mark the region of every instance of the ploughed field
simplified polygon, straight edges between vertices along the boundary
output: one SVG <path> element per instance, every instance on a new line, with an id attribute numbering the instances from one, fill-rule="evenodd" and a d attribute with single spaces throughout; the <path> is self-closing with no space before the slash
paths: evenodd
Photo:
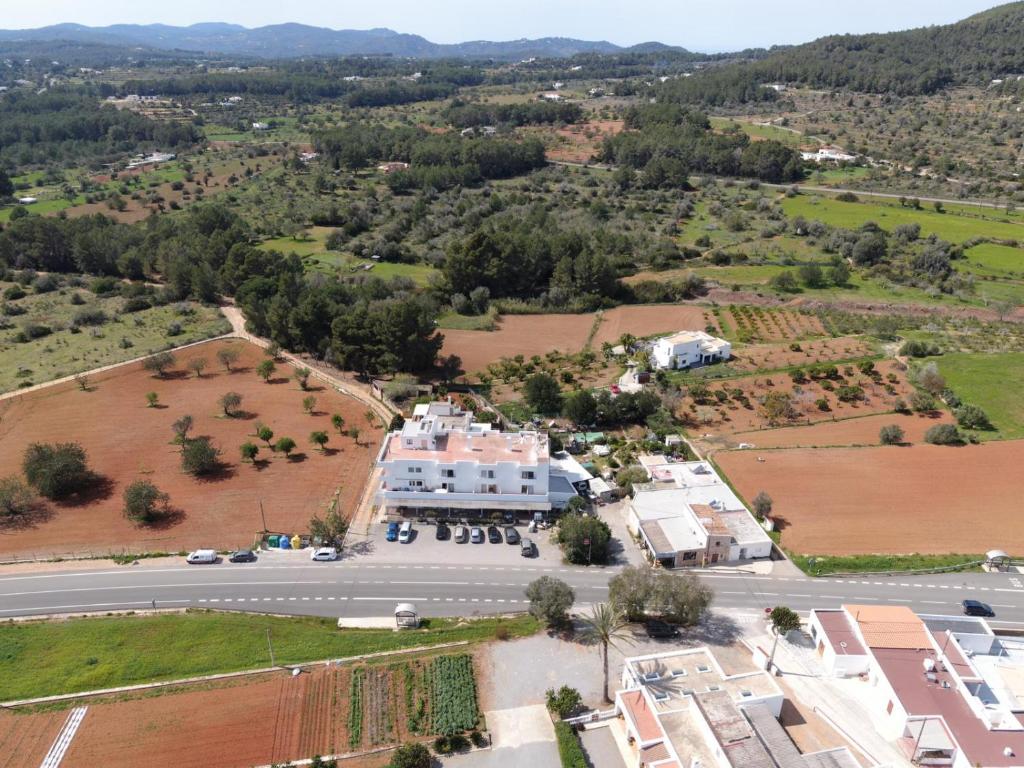
<path id="1" fill-rule="evenodd" d="M 773 516 L 779 520 L 783 547 L 796 553 L 809 555 L 981 553 L 998 547 L 1012 554 L 1024 552 L 1024 526 L 1019 524 L 1019 499 L 1022 486 L 1020 468 L 1024 459 L 1024 441 L 1000 441 L 957 448 L 922 444 L 907 447 L 883 446 L 858 448 L 798 449 L 770 451 L 745 450 L 718 453 L 715 457 L 723 472 L 748 501 L 763 490 L 773 498 Z"/>
<path id="2" fill-rule="evenodd" d="M 71 382 L 26 393 L 0 403 L 0 477 L 20 474 L 24 449 L 32 442 L 78 442 L 87 450 L 89 468 L 101 478 L 93 490 L 79 498 L 43 504 L 38 512 L 0 527 L 0 555 L 174 551 L 203 547 L 230 548 L 251 545 L 255 531 L 262 530 L 261 501 L 269 529 L 289 533 L 306 531 L 312 514 L 323 515 L 338 491 L 338 510 L 348 516 L 357 504 L 370 469 L 379 432 L 367 424 L 363 405 L 311 379 L 308 393 L 290 378 L 295 369 L 281 362 L 267 384 L 256 373 L 256 367 L 265 357 L 263 350 L 242 341 L 215 341 L 176 352 L 177 363 L 164 377 L 157 377 L 135 362 L 89 378 L 88 392 Z M 180 446 L 175 443 L 171 423 L 185 414 L 195 419 L 190 437 L 208 436 L 221 451 L 222 470 L 203 479 L 182 472 Z M 140 526 L 123 517 L 123 490 L 135 479 L 149 480 L 170 496 L 171 518 L 155 526 Z M 277 438 L 290 436 L 298 446 L 288 459 L 254 437 L 258 422 L 270 426 Z M 240 409 L 235 417 L 225 417 L 217 401 L 229 390 L 243 395 Z M 332 429 L 331 414 L 342 414 L 348 427 L 360 428 L 359 444 Z M 239 359 L 230 373 L 217 361 L 216 352 L 229 344 L 239 351 Z M 261 446 L 256 464 L 240 462 L 239 446 L 248 441 Z M 308 441 L 312 431 L 326 431 L 331 436 L 323 453 Z M 200 378 L 185 366 L 189 358 L 204 357 L 208 365 Z M 302 400 L 311 394 L 317 401 L 313 413 L 305 413 Z M 159 407 L 147 407 L 146 393 L 157 392 Z"/>
<path id="3" fill-rule="evenodd" d="M 709 324 L 716 324 L 711 312 L 694 305 L 635 305 L 617 307 L 602 313 L 578 314 L 502 315 L 496 331 L 481 331 L 444 329 L 443 355 L 454 354 L 461 358 L 463 369 L 471 380 L 490 363 L 522 354 L 526 359 L 555 350 L 571 355 L 582 350 L 589 341 L 592 349 L 599 350 L 604 341 L 615 345 L 622 335 L 628 333 L 638 337 L 671 333 L 682 330 L 702 330 Z"/>
<path id="4" fill-rule="evenodd" d="M 904 441 L 909 444 L 922 442 L 927 429 L 937 424 L 955 422 L 948 412 L 943 411 L 930 414 L 905 414 L 891 413 L 849 418 L 838 421 L 821 422 L 808 426 L 797 426 L 738 433 L 731 437 L 734 444 L 747 443 L 757 448 L 823 447 L 838 446 L 873 446 L 878 444 L 880 430 L 886 425 L 896 425 L 904 430 Z"/>

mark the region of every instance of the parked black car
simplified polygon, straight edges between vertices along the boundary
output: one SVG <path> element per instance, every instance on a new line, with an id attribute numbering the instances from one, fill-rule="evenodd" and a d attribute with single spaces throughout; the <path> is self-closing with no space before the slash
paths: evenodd
<path id="1" fill-rule="evenodd" d="M 435 533 L 435 538 L 438 540 L 447 540 L 451 534 L 449 527 L 444 522 L 438 522 Z"/>
<path id="2" fill-rule="evenodd" d="M 680 633 L 678 628 L 661 620 L 655 619 L 651 619 L 645 622 L 645 629 L 648 636 L 652 638 L 671 638 L 679 636 Z"/>
<path id="3" fill-rule="evenodd" d="M 991 618 L 995 616 L 995 612 L 988 604 L 972 599 L 966 599 L 962 601 L 962 607 L 964 615 L 970 616 L 987 617 Z"/>
<path id="4" fill-rule="evenodd" d="M 520 540 L 520 536 L 517 530 L 513 526 L 508 526 L 504 528 L 505 543 L 512 545 L 518 544 Z"/>
<path id="5" fill-rule="evenodd" d="M 240 550 L 232 553 L 229 558 L 229 561 L 233 563 L 242 563 L 255 562 L 257 559 L 256 555 L 250 550 Z"/>
<path id="6" fill-rule="evenodd" d="M 488 539 L 490 543 L 497 544 L 502 543 L 502 535 L 500 531 L 496 526 L 493 525 L 488 527 L 487 531 Z"/>

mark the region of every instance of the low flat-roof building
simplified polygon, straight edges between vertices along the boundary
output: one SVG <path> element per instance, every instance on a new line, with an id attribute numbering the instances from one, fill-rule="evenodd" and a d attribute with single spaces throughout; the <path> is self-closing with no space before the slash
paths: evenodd
<path id="1" fill-rule="evenodd" d="M 639 457 L 652 479 L 650 483 L 634 484 L 635 493 L 627 512 L 627 526 L 654 560 L 666 567 L 701 567 L 712 564 L 771 557 L 773 545 L 771 539 L 738 498 L 707 462 L 683 462 L 659 464 L 656 457 Z"/>
<path id="2" fill-rule="evenodd" d="M 731 357 L 731 344 L 723 339 L 712 336 L 704 331 L 681 331 L 675 334 L 657 339 L 653 344 L 651 358 L 656 367 L 663 369 L 672 369 L 687 368 L 727 360 Z"/>
<path id="3" fill-rule="evenodd" d="M 768 672 L 760 670 L 731 675 L 725 673 L 708 647 L 626 658 L 621 680 L 622 688 L 615 696 L 616 711 L 622 715 L 626 731 L 636 752 L 637 764 L 642 768 L 692 768 L 817 768 L 823 764 L 838 768 L 855 768 L 859 765 L 846 748 L 801 755 L 777 719 L 781 713 L 784 697 L 782 690 Z M 827 756 L 828 762 L 819 761 Z"/>
<path id="4" fill-rule="evenodd" d="M 885 736 L 898 742 L 910 760 L 920 765 L 942 765 L 957 768 L 1018 768 L 1024 765 L 1024 640 L 996 636 L 983 618 L 919 615 L 904 606 L 845 605 L 839 610 L 812 610 L 808 626 L 828 671 L 837 676 L 864 675 L 884 709 Z"/>

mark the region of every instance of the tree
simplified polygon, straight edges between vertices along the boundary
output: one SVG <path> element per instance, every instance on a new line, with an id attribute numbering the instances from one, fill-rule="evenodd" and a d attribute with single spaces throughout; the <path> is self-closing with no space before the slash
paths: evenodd
<path id="1" fill-rule="evenodd" d="M 903 443 L 905 434 L 903 428 L 895 424 L 883 426 L 880 430 L 879 435 L 880 444 L 884 445 L 898 445 Z"/>
<path id="2" fill-rule="evenodd" d="M 562 718 L 570 717 L 579 709 L 582 703 L 582 697 L 577 689 L 564 685 L 557 690 L 549 688 L 546 692 L 546 704 L 549 711 L 553 712 Z"/>
<path id="3" fill-rule="evenodd" d="M 232 366 L 240 359 L 240 351 L 234 346 L 226 346 L 218 350 L 216 354 L 217 359 L 223 366 L 228 373 L 232 372 Z"/>
<path id="4" fill-rule="evenodd" d="M 767 661 L 766 669 L 770 670 L 772 666 L 779 636 L 785 636 L 790 632 L 799 629 L 801 625 L 801 621 L 799 615 L 791 609 L 786 606 L 775 606 L 769 614 L 769 620 L 774 636 L 773 644 L 771 653 Z"/>
<path id="5" fill-rule="evenodd" d="M 772 498 L 762 489 L 754 498 L 752 502 L 753 510 L 755 514 L 758 518 L 766 518 L 771 514 L 773 502 Z"/>
<path id="6" fill-rule="evenodd" d="M 626 566 L 616 575 L 609 580 L 609 601 L 620 609 L 630 621 L 639 621 L 645 618 L 648 604 L 653 593 L 654 585 L 654 577 L 653 572 L 650 568 L 643 566 Z"/>
<path id="7" fill-rule="evenodd" d="M 916 391 L 910 395 L 910 406 L 914 412 L 923 413 L 930 413 L 936 410 L 937 406 L 935 399 L 931 395 L 926 392 Z"/>
<path id="8" fill-rule="evenodd" d="M 274 431 L 265 425 L 261 425 L 257 430 L 256 435 L 259 439 L 263 440 L 269 447 L 274 436 Z"/>
<path id="9" fill-rule="evenodd" d="M 686 626 L 691 626 L 697 624 L 710 605 L 713 597 L 713 591 L 691 573 L 674 573 L 666 571 L 660 571 L 655 574 L 649 606 L 650 610 L 673 622 Z"/>
<path id="10" fill-rule="evenodd" d="M 203 372 L 207 366 L 208 362 L 205 357 L 193 357 L 188 360 L 187 364 L 188 368 L 194 372 L 197 378 L 201 378 Z"/>
<path id="11" fill-rule="evenodd" d="M 534 412 L 546 415 L 554 415 L 559 413 L 561 404 L 561 395 L 558 383 L 549 373 L 538 373 L 531 376 L 526 380 L 524 388 L 524 395 L 527 402 Z"/>
<path id="12" fill-rule="evenodd" d="M 229 417 L 233 417 L 241 404 L 243 397 L 240 393 L 230 391 L 222 395 L 219 400 L 219 404 L 225 416 Z"/>
<path id="13" fill-rule="evenodd" d="M 308 414 L 312 414 L 316 406 L 317 400 L 315 396 L 310 395 L 303 398 L 302 403 L 303 408 L 304 412 Z"/>
<path id="14" fill-rule="evenodd" d="M 938 445 L 959 445 L 963 443 L 963 438 L 955 425 L 949 424 L 939 424 L 931 427 L 925 432 L 924 439 L 927 443 Z"/>
<path id="15" fill-rule="evenodd" d="M 581 516 L 564 516 L 559 520 L 556 541 L 561 545 L 567 561 L 574 564 L 606 563 L 608 556 L 608 549 L 611 537 L 611 530 L 607 523 L 597 517 Z"/>
<path id="16" fill-rule="evenodd" d="M 830 282 L 839 287 L 845 287 L 849 282 L 851 272 L 845 260 L 839 260 L 827 269 L 827 277 Z"/>
<path id="17" fill-rule="evenodd" d="M 591 614 L 583 618 L 584 634 L 600 645 L 603 669 L 603 692 L 606 703 L 611 701 L 608 691 L 609 685 L 609 673 L 608 652 L 610 647 L 617 648 L 619 643 L 629 643 L 633 641 L 626 631 L 628 623 L 624 614 L 613 605 L 609 603 L 598 603 L 593 606 Z"/>
<path id="18" fill-rule="evenodd" d="M 154 373 L 161 377 L 165 376 L 167 370 L 174 366 L 176 362 L 175 356 L 170 352 L 165 351 L 156 353 L 145 360 L 143 364 L 144 369 L 149 372 Z"/>
<path id="19" fill-rule="evenodd" d="M 162 518 L 167 512 L 167 505 L 169 501 L 169 495 L 161 491 L 149 480 L 137 479 L 128 485 L 123 492 L 123 514 L 129 519 L 139 523 L 147 524 L 152 523 Z"/>
<path id="20" fill-rule="evenodd" d="M 183 415 L 173 422 L 171 426 L 175 436 L 175 442 L 184 445 L 188 438 L 188 434 L 193 425 L 193 418 L 189 415 Z"/>
<path id="21" fill-rule="evenodd" d="M 316 515 L 312 516 L 309 522 L 309 528 L 311 536 L 328 545 L 337 545 L 341 543 L 347 531 L 347 524 L 337 511 L 337 509 L 332 507 L 323 520 Z"/>
<path id="22" fill-rule="evenodd" d="M 567 394 L 564 399 L 562 411 L 563 415 L 577 425 L 584 426 L 594 424 L 597 416 L 597 403 L 589 390 L 581 390 Z"/>
<path id="23" fill-rule="evenodd" d="M 308 389 L 308 383 L 311 375 L 311 371 L 309 368 L 305 367 L 296 370 L 294 374 L 294 379 L 304 391 Z"/>
<path id="24" fill-rule="evenodd" d="M 27 514 L 35 507 L 35 500 L 30 488 L 19 478 L 14 476 L 0 478 L 0 520 Z"/>
<path id="25" fill-rule="evenodd" d="M 295 449 L 296 445 L 295 441 L 289 437 L 285 436 L 278 439 L 274 446 L 275 451 L 284 453 L 286 457 L 290 457 L 291 452 Z"/>
<path id="26" fill-rule="evenodd" d="M 425 745 L 418 743 L 400 745 L 393 753 L 388 768 L 431 768 L 432 764 L 432 758 L 428 749 Z"/>
<path id="27" fill-rule="evenodd" d="M 344 431 L 345 421 L 344 417 L 340 414 L 336 413 L 332 415 L 331 420 L 332 425 L 340 434 L 344 434 L 343 429 Z"/>
<path id="28" fill-rule="evenodd" d="M 74 379 L 76 383 L 81 391 L 89 391 L 89 379 L 87 375 L 81 373 L 76 375 L 75 375 Z"/>
<path id="29" fill-rule="evenodd" d="M 771 391 L 762 398 L 762 411 L 769 424 L 775 426 L 785 421 L 789 421 L 796 417 L 797 411 L 793 405 L 791 395 L 778 391 Z"/>
<path id="30" fill-rule="evenodd" d="M 276 370 L 276 366 L 274 362 L 273 358 L 267 358 L 260 362 L 257 367 L 257 374 L 267 383 L 269 383 L 270 378 Z"/>
<path id="31" fill-rule="evenodd" d="M 789 293 L 794 293 L 800 290 L 798 282 L 792 271 L 786 270 L 774 275 L 769 281 L 769 285 L 779 291 Z"/>
<path id="32" fill-rule="evenodd" d="M 310 442 L 316 445 L 320 451 L 324 451 L 325 447 L 329 440 L 329 434 L 325 431 L 312 431 L 309 437 Z"/>
<path id="33" fill-rule="evenodd" d="M 251 442 L 245 442 L 240 447 L 240 452 L 242 461 L 254 462 L 260 450 L 259 446 Z"/>
<path id="34" fill-rule="evenodd" d="M 194 439 L 190 439 L 185 442 L 182 452 L 182 468 L 185 472 L 194 476 L 201 476 L 210 474 L 216 471 L 220 466 L 219 456 L 220 452 L 207 437 L 199 437 Z"/>
<path id="35" fill-rule="evenodd" d="M 361 432 L 357 427 L 353 427 L 348 430 L 349 437 L 350 435 L 357 446 L 359 444 L 359 439 Z"/>
<path id="36" fill-rule="evenodd" d="M 41 495 L 47 498 L 57 500 L 62 499 L 82 490 L 90 484 L 94 477 L 87 464 L 87 456 L 83 447 L 77 443 L 61 443 L 57 444 L 33 443 L 26 448 L 23 457 L 23 470 L 28 483 Z"/>
<path id="37" fill-rule="evenodd" d="M 557 627 L 564 625 L 568 619 L 568 612 L 575 601 L 575 592 L 569 585 L 558 579 L 548 576 L 543 576 L 529 583 L 525 591 L 525 595 L 530 602 L 529 613 L 536 618 L 545 622 L 548 626 Z"/>
<path id="38" fill-rule="evenodd" d="M 943 376 L 939 373 L 937 364 L 934 362 L 928 362 L 920 368 L 916 375 L 916 381 L 919 386 L 933 396 L 939 395 L 946 387 L 946 382 Z"/>
<path id="39" fill-rule="evenodd" d="M 158 406 L 159 402 L 159 397 L 158 393 L 154 392 L 148 392 L 146 395 L 147 407 L 154 408 Z"/>
<path id="40" fill-rule="evenodd" d="M 376 413 L 371 409 L 369 409 L 364 412 L 364 418 L 369 426 L 372 428 L 375 426 L 376 420 Z"/>
<path id="41" fill-rule="evenodd" d="M 967 429 L 980 430 L 992 430 L 993 426 L 989 418 L 984 410 L 978 406 L 971 404 L 964 404 L 954 409 L 954 414 L 960 427 Z"/>
<path id="42" fill-rule="evenodd" d="M 826 283 L 825 274 L 820 265 L 812 262 L 799 267 L 798 272 L 801 281 L 808 287 L 813 289 L 823 287 Z"/>

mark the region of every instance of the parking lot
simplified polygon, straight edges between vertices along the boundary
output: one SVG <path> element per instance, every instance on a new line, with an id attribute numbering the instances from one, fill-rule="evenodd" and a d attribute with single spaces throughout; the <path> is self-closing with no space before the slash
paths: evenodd
<path id="1" fill-rule="evenodd" d="M 432 523 L 413 522 L 413 531 L 409 543 L 390 542 L 386 540 L 387 524 L 373 525 L 369 536 L 362 540 L 352 537 L 347 543 L 345 556 L 367 561 L 424 563 L 520 566 L 531 565 L 561 565 L 561 552 L 557 544 L 552 541 L 553 528 L 530 533 L 525 525 L 514 526 L 520 537 L 534 541 L 533 555 L 527 558 L 521 555 L 521 545 L 506 543 L 503 534 L 501 543 L 492 543 L 488 540 L 486 527 L 482 527 L 484 538 L 482 543 L 456 543 L 455 538 L 455 526 L 450 524 L 448 538 L 443 540 L 436 539 L 437 526 Z M 499 526 L 498 530 L 503 533 L 505 527 Z"/>

